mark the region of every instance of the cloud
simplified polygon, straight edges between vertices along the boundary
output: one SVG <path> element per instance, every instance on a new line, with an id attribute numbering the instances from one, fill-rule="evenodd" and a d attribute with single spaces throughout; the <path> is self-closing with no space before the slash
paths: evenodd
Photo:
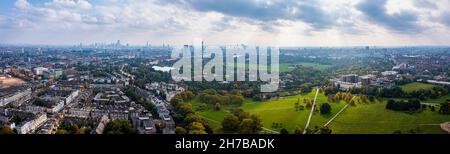
<path id="1" fill-rule="evenodd" d="M 299 21 L 307 23 L 316 29 L 323 29 L 330 28 L 336 24 L 335 22 L 336 18 L 322 9 L 320 4 L 316 1 L 309 0 L 305 1 L 288 0 L 284 1 L 272 0 L 216 0 L 213 1 L 209 0 L 178 0 L 171 3 L 181 4 L 183 6 L 187 6 L 201 12 L 218 12 L 228 16 L 239 17 L 254 20 L 261 21 L 263 27 L 268 27 L 268 23 L 273 23 L 278 20 L 284 20 Z"/>
<path id="2" fill-rule="evenodd" d="M 151 41 L 159 42 L 168 41 L 187 43 L 196 37 L 208 39 L 217 43 L 228 42 L 234 43 L 253 42 L 271 43 L 276 42 L 286 42 L 294 44 L 309 43 L 325 44 L 353 42 L 359 42 L 365 44 L 376 38 L 381 42 L 396 43 L 395 39 L 399 38 L 397 42 L 407 42 L 402 37 L 418 39 L 420 34 L 422 38 L 448 38 L 450 29 L 449 0 L 426 1 L 422 0 L 409 1 L 399 0 L 345 0 L 339 1 L 323 0 L 179 0 L 54 0 L 38 1 L 16 0 L 10 13 L 0 13 L 0 29 L 1 35 L 0 42 L 32 42 L 57 44 L 62 43 L 107 41 L 119 39 L 136 43 Z"/>
<path id="3" fill-rule="evenodd" d="M 392 31 L 400 33 L 417 33 L 422 31 L 423 27 L 418 24 L 418 15 L 411 11 L 402 11 L 398 13 L 388 14 L 386 8 L 387 0 L 364 0 L 355 7 L 364 14 L 368 21 L 382 26 Z"/>
<path id="4" fill-rule="evenodd" d="M 54 0 L 50 2 L 46 2 L 44 5 L 48 6 L 47 7 L 57 8 L 61 8 L 68 9 L 66 8 L 79 9 L 90 9 L 92 8 L 92 4 L 91 4 L 86 0 Z"/>
<path id="5" fill-rule="evenodd" d="M 440 17 L 441 22 L 447 26 L 448 27 L 450 27 L 450 11 L 446 12 L 443 12 Z"/>
<path id="6" fill-rule="evenodd" d="M 31 7 L 31 4 L 26 0 L 17 0 L 14 4 L 14 6 L 20 9 L 26 9 Z"/>
<path id="7" fill-rule="evenodd" d="M 419 8 L 423 8 L 436 9 L 438 8 L 436 4 L 429 0 L 415 0 L 414 3 L 415 6 Z"/>

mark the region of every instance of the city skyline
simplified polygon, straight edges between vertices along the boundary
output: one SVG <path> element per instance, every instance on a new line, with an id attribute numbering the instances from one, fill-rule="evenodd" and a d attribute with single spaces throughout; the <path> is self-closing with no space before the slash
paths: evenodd
<path id="1" fill-rule="evenodd" d="M 446 0 L 429 1 L 421 0 L 404 1 L 398 0 L 356 0 L 334 1 L 321 0 L 317 1 L 286 1 L 256 0 L 248 1 L 230 0 L 226 1 L 182 0 L 169 1 L 149 0 L 138 1 L 108 0 L 7 0 L 1 2 L 0 21 L 1 44 L 28 44 L 71 45 L 80 43 L 87 44 L 98 42 L 112 42 L 119 40 L 135 45 L 149 44 L 167 44 L 180 45 L 192 42 L 195 39 L 201 38 L 210 44 L 234 44 L 239 43 L 261 45 L 292 46 L 366 46 L 439 45 L 450 45 L 447 40 L 450 40 L 450 13 L 449 9 L 450 1 Z"/>

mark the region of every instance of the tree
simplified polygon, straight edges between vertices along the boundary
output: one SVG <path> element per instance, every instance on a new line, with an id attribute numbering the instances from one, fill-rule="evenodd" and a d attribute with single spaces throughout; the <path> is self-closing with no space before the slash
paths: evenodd
<path id="1" fill-rule="evenodd" d="M 293 134 L 302 134 L 302 130 L 298 127 L 295 127 L 293 131 Z"/>
<path id="2" fill-rule="evenodd" d="M 307 101 L 305 106 L 307 109 L 311 109 L 312 108 L 312 104 L 309 100 L 308 103 Z"/>
<path id="3" fill-rule="evenodd" d="M 253 128 L 253 132 L 256 133 L 262 130 L 262 119 L 257 115 L 254 114 L 250 115 L 250 117 L 251 118 L 253 122 L 252 126 Z"/>
<path id="4" fill-rule="evenodd" d="M 281 128 L 280 134 L 288 134 L 290 133 L 286 130 L 288 129 L 283 128 L 282 130 Z"/>
<path id="5" fill-rule="evenodd" d="M 331 113 L 332 108 L 331 107 L 328 103 L 323 103 L 320 108 L 320 113 L 323 114 L 327 114 Z"/>
<path id="6" fill-rule="evenodd" d="M 401 130 L 397 130 L 392 133 L 394 134 L 402 134 Z"/>
<path id="7" fill-rule="evenodd" d="M 208 107 L 206 103 L 201 103 L 197 106 L 197 109 L 198 111 L 202 111 L 208 109 Z"/>
<path id="8" fill-rule="evenodd" d="M 106 126 L 104 133 L 105 131 L 105 134 L 136 134 L 136 130 L 132 127 L 131 123 L 127 120 L 115 120 L 111 122 Z"/>
<path id="9" fill-rule="evenodd" d="M 68 132 L 64 129 L 59 129 L 54 133 L 57 134 L 68 134 Z"/>
<path id="10" fill-rule="evenodd" d="M 221 110 L 221 106 L 220 103 L 216 103 L 214 107 L 214 110 L 218 110 L 216 111 Z"/>
<path id="11" fill-rule="evenodd" d="M 208 134 L 213 134 L 214 132 L 213 128 L 210 126 L 208 120 L 201 118 L 200 119 L 201 124 L 202 123 L 205 128 L 205 132 Z"/>
<path id="12" fill-rule="evenodd" d="M 177 107 L 179 113 L 183 115 L 185 115 L 189 113 L 194 113 L 194 112 L 192 108 L 192 104 L 190 103 L 182 103 L 178 105 L 178 109 Z"/>
<path id="13" fill-rule="evenodd" d="M 204 130 L 193 130 L 189 131 L 189 134 L 206 134 L 208 133 Z"/>
<path id="14" fill-rule="evenodd" d="M 186 124 L 189 124 L 193 122 L 199 122 L 201 121 L 200 117 L 195 114 L 191 113 L 190 113 L 186 115 L 184 121 Z"/>
<path id="15" fill-rule="evenodd" d="M 237 131 L 239 128 L 240 121 L 239 121 L 238 117 L 234 116 L 236 115 L 229 114 L 225 116 L 223 121 L 222 122 L 222 128 L 224 131 L 228 131 L 233 132 Z"/>
<path id="16" fill-rule="evenodd" d="M 231 95 L 230 98 L 230 104 L 236 105 L 240 106 L 244 101 L 245 100 L 243 96 L 241 95 Z"/>
<path id="17" fill-rule="evenodd" d="M 321 127 L 320 126 L 319 133 L 322 134 L 331 134 L 332 132 L 332 131 L 329 127 L 325 126 Z"/>
<path id="18" fill-rule="evenodd" d="M 149 100 L 147 101 L 143 104 L 144 108 L 150 112 L 151 112 L 152 115 L 157 115 L 157 109 L 155 105 L 150 101 L 152 100 Z"/>
<path id="19" fill-rule="evenodd" d="M 9 127 L 5 126 L 6 127 L 0 127 L 0 134 L 14 134 L 13 130 Z"/>
<path id="20" fill-rule="evenodd" d="M 183 97 L 185 101 L 189 101 L 193 99 L 194 95 L 192 92 L 193 91 L 184 91 L 186 92 L 181 93 L 185 96 Z"/>
<path id="21" fill-rule="evenodd" d="M 439 113 L 444 114 L 450 114 L 450 103 L 441 103 L 439 111 Z"/>
<path id="22" fill-rule="evenodd" d="M 139 98 L 137 103 L 140 104 L 144 104 L 145 102 L 144 98 L 142 97 Z"/>
<path id="23" fill-rule="evenodd" d="M 349 102 L 351 101 L 353 97 L 351 93 L 346 93 L 344 99 L 347 103 L 351 103 Z"/>
<path id="24" fill-rule="evenodd" d="M 70 126 L 70 130 L 71 134 L 79 134 L 80 130 L 79 126 L 75 124 Z"/>
<path id="25" fill-rule="evenodd" d="M 178 134 L 186 134 L 186 130 L 184 128 L 180 127 L 177 126 L 175 129 L 175 133 Z"/>
<path id="26" fill-rule="evenodd" d="M 257 133 L 262 130 L 262 122 L 261 118 L 257 115 L 251 114 L 247 112 L 246 112 L 242 109 L 235 109 L 231 110 L 232 115 L 236 117 L 239 125 L 239 133 L 250 134 Z M 226 120 L 230 120 L 233 122 L 232 126 L 234 126 L 236 121 L 234 117 L 228 116 L 230 117 L 226 117 L 228 119 Z M 222 124 L 224 125 L 228 125 L 228 122 L 223 122 Z M 243 121 L 247 118 L 246 122 Z M 225 121 L 225 117 L 224 119 L 224 121 Z M 227 128 L 224 129 L 227 130 Z M 227 127 L 229 126 L 224 126 Z M 230 127 L 233 128 L 235 127 Z M 244 129 L 246 130 L 241 130 Z"/>
<path id="27" fill-rule="evenodd" d="M 199 122 L 193 122 L 188 125 L 189 134 L 207 134 L 207 131 L 206 133 L 205 128 L 203 124 Z"/>
<path id="28" fill-rule="evenodd" d="M 253 120 L 248 118 L 247 119 L 243 119 L 239 127 L 240 127 L 239 129 L 239 133 L 244 134 L 254 134 L 255 132 L 253 130 Z"/>
<path id="29" fill-rule="evenodd" d="M 170 100 L 170 104 L 176 107 L 177 105 L 178 107 L 178 105 L 183 103 L 183 99 L 180 97 L 182 96 L 176 95 Z"/>
<path id="30" fill-rule="evenodd" d="M 251 115 L 247 112 L 246 112 L 242 109 L 234 109 L 230 111 L 232 112 L 230 113 L 232 113 L 239 118 L 240 122 L 241 121 L 244 119 L 249 117 Z"/>
<path id="31" fill-rule="evenodd" d="M 395 101 L 391 99 L 389 100 L 388 101 L 386 105 L 386 109 L 390 109 L 394 108 L 395 102 Z"/>
<path id="32" fill-rule="evenodd" d="M 393 100 L 389 100 L 387 104 L 386 105 L 386 109 L 388 109 L 398 111 L 415 111 L 421 109 L 421 105 L 419 100 L 415 99 L 406 101 L 402 100 L 398 101 Z"/>

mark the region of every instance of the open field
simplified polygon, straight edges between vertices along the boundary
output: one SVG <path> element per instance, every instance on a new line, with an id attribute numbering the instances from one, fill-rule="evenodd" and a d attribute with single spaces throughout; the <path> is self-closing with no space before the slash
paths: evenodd
<path id="1" fill-rule="evenodd" d="M 400 86 L 402 89 L 404 91 L 408 93 L 420 90 L 426 90 L 431 89 L 437 85 L 423 83 L 415 82 L 412 83 L 410 83 Z"/>
<path id="2" fill-rule="evenodd" d="M 313 67 L 314 69 L 323 70 L 331 67 L 331 65 L 327 65 L 315 63 L 305 63 L 301 62 L 299 63 L 293 63 L 295 64 L 287 63 L 281 63 L 280 66 L 280 72 L 287 72 L 292 71 L 295 67 L 295 65 L 299 65 L 307 67 Z"/>
<path id="3" fill-rule="evenodd" d="M 428 103 L 431 103 L 438 104 L 446 102 L 447 99 L 450 99 L 450 94 L 448 94 L 443 96 L 442 96 L 436 99 L 429 99 L 422 102 Z"/>
<path id="4" fill-rule="evenodd" d="M 262 118 L 264 127 L 278 131 L 284 128 L 290 131 L 297 127 L 303 128 L 305 126 L 310 110 L 308 109 L 296 111 L 295 108 L 295 103 L 300 99 L 300 105 L 304 105 L 303 100 L 304 98 L 308 98 L 311 100 L 313 100 L 315 92 L 312 92 L 306 95 L 300 95 L 292 96 L 271 101 L 263 102 L 255 102 L 249 99 L 244 102 L 240 108 L 242 108 L 250 113 L 259 115 Z M 315 112 L 310 125 L 312 127 L 322 125 L 324 124 L 345 105 L 344 101 L 339 103 L 330 103 L 332 109 L 332 113 L 325 115 Z M 238 107 L 232 106 L 225 106 L 222 110 L 218 111 L 210 110 L 200 111 L 196 111 L 199 115 L 208 119 L 212 122 L 209 123 L 217 123 L 220 128 L 220 122 L 230 109 Z M 323 103 L 327 102 L 327 97 L 323 93 L 319 93 L 317 101 L 318 108 Z M 273 123 L 282 123 L 282 127 L 274 128 L 272 126 Z M 193 102 L 194 109 L 199 103 L 196 99 Z"/>
<path id="5" fill-rule="evenodd" d="M 440 133 L 446 133 L 441 130 L 439 124 L 443 122 L 450 121 L 450 115 L 443 115 L 438 113 L 437 111 L 433 112 L 428 109 L 419 113 L 409 113 L 387 110 L 385 108 L 386 102 L 381 102 L 377 103 L 372 103 L 355 106 L 351 106 L 338 116 L 330 125 L 334 133 L 341 134 L 390 134 L 399 129 L 402 133 L 409 133 L 410 129 L 420 133 L 433 133 L 431 134 Z"/>
<path id="6" fill-rule="evenodd" d="M 364 104 L 359 104 L 355 106 L 350 106 L 341 113 L 329 126 L 335 134 L 390 134 L 398 130 L 404 133 L 410 133 L 410 129 L 418 133 L 430 133 L 434 134 L 439 133 L 446 133 L 439 128 L 439 124 L 450 120 L 450 115 L 442 115 L 435 111 L 433 112 L 427 109 L 419 113 L 411 113 L 387 110 L 385 109 L 386 101 L 376 102 Z M 306 109 L 305 110 L 295 111 L 294 105 L 299 99 L 301 105 L 304 105 L 303 98 L 308 98 L 313 101 L 315 92 L 308 93 L 310 94 L 292 96 L 264 102 L 255 102 L 247 98 L 240 108 L 253 114 L 259 115 L 262 119 L 264 127 L 277 131 L 279 131 L 284 128 L 291 131 L 296 127 L 304 128 L 309 114 L 310 110 Z M 222 110 L 218 111 L 212 110 L 196 111 L 199 115 L 209 120 L 212 126 L 215 128 L 216 132 L 220 133 L 221 122 L 230 109 L 237 108 L 236 106 L 225 106 Z M 339 110 L 345 106 L 345 101 L 338 103 L 329 103 L 332 107 L 332 113 L 327 115 L 322 115 L 316 111 L 312 118 L 310 128 L 314 128 L 314 126 L 322 126 L 336 114 Z M 318 106 L 327 101 L 327 97 L 322 93 L 320 93 L 317 100 Z M 272 128 L 273 123 L 282 123 L 282 127 Z M 193 100 L 194 110 L 199 104 L 198 100 Z"/>
<path id="7" fill-rule="evenodd" d="M 307 67 L 314 67 L 312 68 L 321 70 L 326 69 L 331 67 L 331 65 L 326 65 L 315 63 L 304 63 L 301 62 L 297 63 L 280 63 L 279 66 L 279 71 L 282 72 L 289 72 L 295 69 L 295 65 L 301 65 Z M 242 63 L 238 63 L 236 66 L 239 68 L 242 68 L 247 67 Z M 249 65 L 247 66 L 251 69 L 256 69 L 257 67 L 257 65 Z M 267 70 L 267 67 L 264 67 L 260 66 L 259 69 L 264 71 Z"/>

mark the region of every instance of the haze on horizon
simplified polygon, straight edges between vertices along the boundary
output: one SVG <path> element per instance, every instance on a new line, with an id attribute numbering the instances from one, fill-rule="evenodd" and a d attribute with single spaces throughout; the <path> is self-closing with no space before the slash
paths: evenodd
<path id="1" fill-rule="evenodd" d="M 450 0 L 349 0 L 288 0 L 282 1 L 270 0 L 135 0 L 1 0 L 0 5 L 0 44 L 39 44 L 58 45 L 101 43 L 109 43 L 118 40 L 134 45 L 153 44 L 168 44 L 179 45 L 189 43 L 196 39 L 200 38 L 211 44 L 244 44 L 290 46 L 356 46 L 375 45 L 379 46 L 424 45 L 450 45 Z"/>

